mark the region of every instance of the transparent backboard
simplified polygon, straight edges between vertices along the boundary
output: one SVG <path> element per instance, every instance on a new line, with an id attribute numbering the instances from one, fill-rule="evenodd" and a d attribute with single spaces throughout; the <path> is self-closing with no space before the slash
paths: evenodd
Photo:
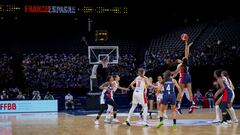
<path id="1" fill-rule="evenodd" d="M 89 64 L 101 64 L 102 59 L 103 60 L 107 60 L 108 62 L 108 64 L 118 64 L 119 54 L 119 50 L 118 46 L 88 46 L 88 52 Z"/>

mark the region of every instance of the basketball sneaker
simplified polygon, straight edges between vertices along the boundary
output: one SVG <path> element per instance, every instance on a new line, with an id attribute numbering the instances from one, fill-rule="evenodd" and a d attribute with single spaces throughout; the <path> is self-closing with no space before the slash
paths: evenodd
<path id="1" fill-rule="evenodd" d="M 238 123 L 238 119 L 234 119 L 233 122 L 234 123 Z"/>
<path id="2" fill-rule="evenodd" d="M 99 125 L 99 123 L 100 125 L 99 120 L 95 120 L 94 124 L 95 123 L 97 125 Z"/>
<path id="3" fill-rule="evenodd" d="M 182 114 L 181 108 L 177 108 L 179 109 L 176 109 L 176 110 L 179 115 L 183 115 Z"/>
<path id="4" fill-rule="evenodd" d="M 232 123 L 232 120 L 227 120 L 227 123 L 230 124 Z"/>
<path id="5" fill-rule="evenodd" d="M 222 127 L 228 127 L 229 126 L 227 122 L 223 122 L 219 125 Z"/>
<path id="6" fill-rule="evenodd" d="M 163 124 L 164 126 L 164 122 L 162 121 L 156 126 L 156 128 L 160 128 Z"/>
<path id="7" fill-rule="evenodd" d="M 196 108 L 193 106 L 191 106 L 189 110 L 190 115 L 194 110 Z"/>
<path id="8" fill-rule="evenodd" d="M 111 120 L 113 121 L 111 122 L 117 123 L 121 122 L 117 119 L 115 118 Z"/>
<path id="9" fill-rule="evenodd" d="M 173 124 L 172 127 L 173 128 L 175 129 L 176 128 L 176 124 Z"/>
<path id="10" fill-rule="evenodd" d="M 111 120 L 108 118 L 107 117 L 104 121 L 104 123 L 111 123 Z"/>
<path id="11" fill-rule="evenodd" d="M 131 126 L 129 121 L 126 120 L 123 124 L 129 126 Z"/>

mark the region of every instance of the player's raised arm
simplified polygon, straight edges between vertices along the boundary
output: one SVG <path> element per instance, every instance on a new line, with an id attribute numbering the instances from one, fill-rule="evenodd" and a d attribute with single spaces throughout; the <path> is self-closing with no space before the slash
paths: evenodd
<path id="1" fill-rule="evenodd" d="M 188 56 L 188 40 L 186 40 L 185 43 L 184 56 L 184 57 Z"/>
<path id="2" fill-rule="evenodd" d="M 189 45 L 186 40 L 185 45 L 185 53 L 184 57 L 187 58 L 189 57 L 190 51 L 190 47 L 191 47 L 193 43 L 192 41 Z"/>

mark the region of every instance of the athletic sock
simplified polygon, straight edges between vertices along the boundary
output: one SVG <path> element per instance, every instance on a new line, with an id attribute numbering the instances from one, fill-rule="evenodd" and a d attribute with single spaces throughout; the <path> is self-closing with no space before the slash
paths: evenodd
<path id="1" fill-rule="evenodd" d="M 141 116 L 143 113 L 143 111 L 141 111 L 140 114 Z"/>
<path id="2" fill-rule="evenodd" d="M 100 117 L 100 116 L 99 114 L 96 119 L 97 121 Z"/>
<path id="3" fill-rule="evenodd" d="M 231 117 L 229 112 L 227 112 L 226 116 L 226 120 L 231 120 Z"/>
<path id="4" fill-rule="evenodd" d="M 173 124 L 176 124 L 176 119 L 173 119 Z"/>
<path id="5" fill-rule="evenodd" d="M 160 122 L 163 121 L 163 117 L 160 117 Z"/>
<path id="6" fill-rule="evenodd" d="M 216 105 L 215 107 L 216 119 L 216 120 L 220 120 L 220 109 L 219 105 Z"/>
<path id="7" fill-rule="evenodd" d="M 152 112 L 149 112 L 149 115 L 151 118 L 152 114 L 151 116 Z"/>
<path id="8" fill-rule="evenodd" d="M 114 113 L 113 115 L 114 119 L 116 118 L 117 114 L 118 113 Z"/>
<path id="9" fill-rule="evenodd" d="M 222 114 L 223 120 L 223 122 L 226 122 L 227 120 L 227 114 Z"/>

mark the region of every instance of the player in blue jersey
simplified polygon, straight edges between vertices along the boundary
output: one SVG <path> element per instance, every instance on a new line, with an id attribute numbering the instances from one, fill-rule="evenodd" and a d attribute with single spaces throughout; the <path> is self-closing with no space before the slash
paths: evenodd
<path id="1" fill-rule="evenodd" d="M 164 126 L 163 117 L 164 110 L 166 110 L 168 103 L 171 105 L 172 114 L 173 122 L 173 127 L 176 127 L 176 102 L 175 85 L 177 88 L 179 93 L 181 94 L 181 88 L 178 84 L 176 80 L 171 77 L 171 72 L 168 70 L 163 73 L 163 88 L 164 86 L 163 97 L 161 106 L 160 117 L 160 122 L 157 126 L 157 128 L 161 127 L 163 124 Z"/>

